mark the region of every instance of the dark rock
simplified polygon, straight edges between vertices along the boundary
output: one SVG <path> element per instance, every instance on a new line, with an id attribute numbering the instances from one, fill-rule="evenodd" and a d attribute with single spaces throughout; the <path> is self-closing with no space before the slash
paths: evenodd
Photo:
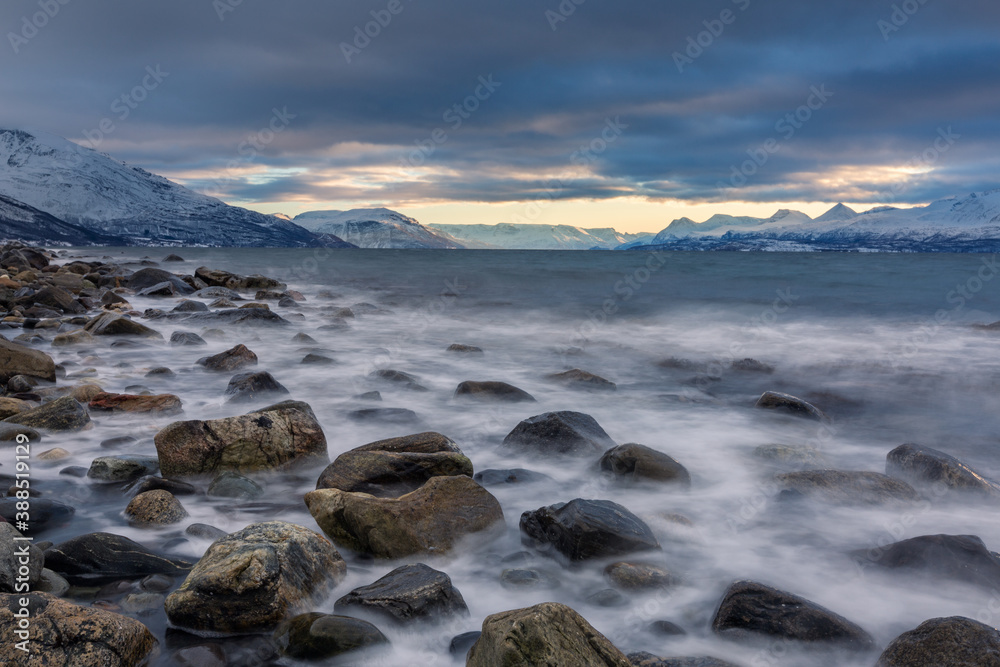
<path id="1" fill-rule="evenodd" d="M 799 398 L 783 393 L 769 391 L 764 393 L 758 400 L 755 406 L 757 408 L 779 411 L 802 417 L 820 421 L 829 421 L 827 415 L 811 404 Z"/>
<path id="2" fill-rule="evenodd" d="M 170 254 L 161 261 L 166 262 L 185 262 L 184 258 L 183 258 L 176 254 Z"/>
<path id="3" fill-rule="evenodd" d="M 854 551 L 852 555 L 862 567 L 877 566 L 882 568 L 921 573 L 932 575 L 935 585 L 942 578 L 968 582 L 991 590 L 1000 588 L 1000 558 L 988 549 L 979 537 L 970 535 L 927 535 L 913 538 L 875 549 Z"/>
<path id="4" fill-rule="evenodd" d="M 170 576 L 184 575 L 191 567 L 191 563 L 162 556 L 125 537 L 107 533 L 90 533 L 72 538 L 45 551 L 45 561 L 48 568 L 62 575 L 76 585 L 99 585 L 124 579 L 136 579 L 153 574 L 162 574 Z"/>
<path id="5" fill-rule="evenodd" d="M 615 443 L 592 416 L 576 412 L 565 411 L 547 413 L 524 420 L 504 438 L 504 447 L 546 455 L 562 454 L 587 455 L 602 451 L 609 447 L 614 447 Z"/>
<path id="6" fill-rule="evenodd" d="M 631 667 L 628 659 L 605 637 L 595 629 L 579 614 L 565 605 L 549 602 L 525 609 L 514 610 L 488 616 L 483 623 L 481 636 L 468 653 L 466 667 L 495 667 L 499 665 L 552 665 L 580 667 Z"/>
<path id="7" fill-rule="evenodd" d="M 258 358 L 256 354 L 250 350 L 244 345 L 240 344 L 230 349 L 215 355 L 199 359 L 197 363 L 202 366 L 210 370 L 222 372 L 232 372 L 248 366 L 254 366 L 258 364 Z"/>
<path id="8" fill-rule="evenodd" d="M 850 621 L 804 598 L 751 581 L 740 581 L 731 585 L 726 592 L 713 621 L 712 629 L 718 635 L 742 641 L 755 636 L 778 637 L 799 641 L 832 644 L 858 650 L 868 650 L 874 647 L 874 641 L 868 633 Z"/>
<path id="9" fill-rule="evenodd" d="M 774 367 L 752 358 L 747 358 L 740 360 L 736 360 L 731 363 L 731 369 L 735 371 L 760 373 L 765 374 L 774 374 Z"/>
<path id="10" fill-rule="evenodd" d="M 98 481 L 109 483 L 127 482 L 156 472 L 159 464 L 156 457 L 133 455 L 99 457 L 93 461 L 88 472 L 88 478 Z"/>
<path id="11" fill-rule="evenodd" d="M 232 377 L 224 394 L 229 397 L 226 403 L 244 403 L 273 398 L 282 395 L 287 395 L 291 393 L 268 372 L 264 371 L 242 373 Z"/>
<path id="12" fill-rule="evenodd" d="M 475 346 L 459 344 L 453 344 L 448 347 L 446 351 L 461 354 L 473 356 L 480 356 L 484 354 L 484 351 L 480 348 Z"/>
<path id="13" fill-rule="evenodd" d="M 133 498 L 125 509 L 125 514 L 133 524 L 154 526 L 175 524 L 190 516 L 178 500 L 168 491 L 160 489 L 140 493 Z"/>
<path id="14" fill-rule="evenodd" d="M 481 631 L 471 631 L 453 637 L 449 645 L 449 654 L 457 658 L 464 658 L 481 635 Z"/>
<path id="15" fill-rule="evenodd" d="M 177 289 L 176 285 L 168 281 L 166 281 L 138 291 L 137 296 L 160 297 L 168 298 L 180 296 L 191 292 L 182 292 Z"/>
<path id="16" fill-rule="evenodd" d="M 193 300 L 188 300 L 184 299 L 171 311 L 174 312 L 186 313 L 197 312 L 209 312 L 209 307 L 202 302 Z"/>
<path id="17" fill-rule="evenodd" d="M 668 570 L 660 566 L 642 563 L 618 562 L 607 566 L 604 570 L 605 577 L 616 587 L 627 591 L 644 591 L 664 589 L 673 586 L 677 581 Z"/>
<path id="18" fill-rule="evenodd" d="M 148 338 L 162 338 L 160 333 L 144 325 L 119 314 L 111 312 L 104 312 L 88 322 L 84 329 L 93 336 L 134 336 Z"/>
<path id="19" fill-rule="evenodd" d="M 23 425 L 0 422 L 0 442 L 13 442 L 17 440 L 19 436 L 27 437 L 29 442 L 39 442 L 42 438 L 38 431 Z"/>
<path id="20" fill-rule="evenodd" d="M 219 326 L 223 325 L 230 326 L 290 326 L 291 323 L 276 313 L 264 308 L 248 308 L 242 307 L 222 310 L 209 313 L 196 313 L 187 318 L 185 322 L 203 323 L 207 325 Z"/>
<path id="21" fill-rule="evenodd" d="M 293 336 L 291 340 L 295 343 L 306 345 L 314 345 L 318 343 L 314 338 L 307 334 L 301 332 Z"/>
<path id="22" fill-rule="evenodd" d="M 36 293 L 33 297 L 34 302 L 53 309 L 61 313 L 72 314 L 81 314 L 86 313 L 87 309 L 78 302 L 70 292 L 58 287 L 46 287 Z"/>
<path id="23" fill-rule="evenodd" d="M 614 383 L 604 378 L 579 369 L 573 369 L 571 370 L 546 376 L 546 379 L 563 384 L 571 388 L 588 390 L 607 391 L 616 391 L 618 386 Z"/>
<path id="24" fill-rule="evenodd" d="M 193 523 L 185 529 L 185 533 L 192 536 L 204 539 L 215 541 L 225 536 L 229 533 L 210 525 L 199 523 Z"/>
<path id="25" fill-rule="evenodd" d="M 503 382 L 489 381 L 466 381 L 459 384 L 454 394 L 455 398 L 466 398 L 484 401 L 493 401 L 513 403 L 522 402 L 536 402 L 535 398 L 523 390 Z"/>
<path id="26" fill-rule="evenodd" d="M 69 395 L 28 411 L 16 414 L 3 421 L 7 423 L 18 424 L 45 431 L 62 432 L 77 432 L 83 430 L 89 426 L 91 422 L 89 414 L 84 406 Z"/>
<path id="27" fill-rule="evenodd" d="M 106 449 L 114 449 L 128 447 L 140 441 L 133 436 L 128 435 L 124 436 L 119 436 L 106 439 L 100 442 L 100 447 Z"/>
<path id="28" fill-rule="evenodd" d="M 209 486 L 207 492 L 208 496 L 227 498 L 250 499 L 257 498 L 264 494 L 264 489 L 250 478 L 230 471 L 226 471 L 218 475 Z"/>
<path id="29" fill-rule="evenodd" d="M 347 416 L 353 421 L 366 422 L 378 422 L 388 424 L 393 424 L 406 425 L 416 423 L 420 421 L 418 415 L 412 410 L 401 408 L 368 408 L 349 412 Z"/>
<path id="30" fill-rule="evenodd" d="M 166 282 L 172 286 L 177 294 L 184 295 L 190 295 L 195 291 L 178 276 L 162 269 L 150 268 L 146 268 L 133 273 L 127 280 L 126 286 L 130 289 L 138 291 L 150 288 Z"/>
<path id="31" fill-rule="evenodd" d="M 70 522 L 75 512 L 73 507 L 59 502 L 44 498 L 31 500 L 29 530 L 20 529 L 26 535 L 36 535 L 50 528 L 59 527 Z M 18 499 L 14 498 L 0 498 L 0 516 L 9 523 L 15 524 L 16 520 L 17 509 Z"/>
<path id="32" fill-rule="evenodd" d="M 878 473 L 868 472 L 827 470 L 781 473 L 774 478 L 783 489 L 787 490 L 831 504 L 859 506 L 910 503 L 920 500 L 917 492 L 906 483 Z"/>
<path id="33" fill-rule="evenodd" d="M 37 379 L 24 375 L 17 375 L 12 377 L 8 380 L 6 389 L 8 394 L 13 394 L 32 393 L 39 383 Z"/>
<path id="34" fill-rule="evenodd" d="M 894 449 L 887 455 L 886 475 L 920 486 L 942 485 L 952 491 L 965 492 L 994 499 L 1000 499 L 1000 484 L 954 457 L 940 451 L 912 444 L 904 444 Z"/>
<path id="35" fill-rule="evenodd" d="M 304 365 L 331 365 L 336 363 L 336 361 L 330 357 L 315 353 L 309 353 L 304 357 L 300 363 Z"/>
<path id="36" fill-rule="evenodd" d="M 612 473 L 617 479 L 625 481 L 651 481 L 674 484 L 685 487 L 690 487 L 691 483 L 690 475 L 685 467 L 669 456 L 645 446 L 637 444 L 626 444 L 609 449 L 602 457 L 599 463 L 601 470 Z"/>
<path id="37" fill-rule="evenodd" d="M 24 375 L 52 382 L 56 381 L 55 363 L 47 354 L 6 340 L 0 337 L 0 382 L 7 383 L 15 376 Z"/>
<path id="38" fill-rule="evenodd" d="M 474 480 L 484 486 L 494 486 L 504 484 L 520 484 L 547 481 L 551 480 L 550 476 L 524 469 L 516 469 L 502 470 L 488 469 L 475 474 Z"/>
<path id="39" fill-rule="evenodd" d="M 641 520 L 624 507 L 611 501 L 575 499 L 567 503 L 560 503 L 533 511 L 523 512 L 520 521 L 520 529 L 530 542 L 541 548 L 553 549 L 572 561 L 577 561 L 621 555 L 660 547 L 650 528 Z"/>
<path id="40" fill-rule="evenodd" d="M 99 393 L 93 397 L 89 404 L 90 410 L 98 412 L 140 414 L 150 414 L 173 415 L 182 411 L 182 403 L 180 398 L 173 394 L 145 395 Z"/>
<path id="41" fill-rule="evenodd" d="M 181 481 L 163 478 L 150 475 L 146 475 L 136 480 L 127 490 L 128 495 L 132 497 L 145 492 L 157 490 L 165 490 L 176 496 L 195 495 L 199 492 L 193 485 Z"/>
<path id="42" fill-rule="evenodd" d="M 242 296 L 237 291 L 217 286 L 212 286 L 197 291 L 191 296 L 198 298 L 209 299 L 224 298 L 233 301 L 238 301 L 242 300 Z"/>
<path id="43" fill-rule="evenodd" d="M 251 525 L 216 541 L 195 566 L 179 589 L 167 598 L 165 607 L 168 619 L 174 626 L 199 632 L 250 633 L 269 630 L 289 616 L 317 602 L 345 576 L 346 566 L 338 551 L 318 534 L 282 520 Z"/>
<path id="44" fill-rule="evenodd" d="M 629 653 L 628 658 L 633 667 L 738 667 L 734 664 L 710 657 L 685 657 L 663 658 L 653 655 L 647 652 Z"/>
<path id="45" fill-rule="evenodd" d="M 171 335 L 170 342 L 171 346 L 200 346 L 207 345 L 206 341 L 197 334 L 190 332 L 176 331 Z"/>
<path id="46" fill-rule="evenodd" d="M 435 621 L 452 616 L 469 616 L 469 610 L 461 594 L 453 585 L 449 575 L 420 563 L 401 566 L 370 585 L 355 589 L 335 603 L 335 612 L 347 614 L 369 612 L 379 617 L 396 622 Z"/>
<path id="47" fill-rule="evenodd" d="M 348 617 L 311 612 L 294 617 L 282 623 L 274 634 L 274 640 L 282 654 L 294 659 L 311 661 L 328 660 L 347 654 L 351 654 L 382 645 L 388 645 L 389 641 L 375 626 L 362 620 Z"/>
<path id="48" fill-rule="evenodd" d="M 963 617 L 934 618 L 924 622 L 914 630 L 904 633 L 891 642 L 879 658 L 876 667 L 997 667 L 1000 663 L 1000 631 L 977 621 Z"/>
<path id="49" fill-rule="evenodd" d="M 659 620 L 651 623 L 648 627 L 649 633 L 662 637 L 673 637 L 686 636 L 687 632 L 683 628 L 672 622 L 663 620 Z"/>
<path id="50" fill-rule="evenodd" d="M 420 384 L 417 378 L 404 372 L 388 369 L 379 369 L 368 374 L 370 378 L 397 385 L 409 390 L 425 392 L 430 390 Z"/>

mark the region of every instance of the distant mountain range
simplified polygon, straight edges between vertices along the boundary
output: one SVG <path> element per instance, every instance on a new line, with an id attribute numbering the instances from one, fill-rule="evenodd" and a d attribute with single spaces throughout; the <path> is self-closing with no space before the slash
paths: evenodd
<path id="1" fill-rule="evenodd" d="M 375 208 L 344 211 L 314 211 L 301 214 L 292 219 L 294 223 L 314 232 L 334 235 L 362 248 L 443 249 L 462 249 L 464 245 L 447 234 L 422 225 L 417 220 L 385 208 Z"/>
<path id="2" fill-rule="evenodd" d="M 611 228 L 587 229 L 566 225 L 516 224 L 503 223 L 494 225 L 472 224 L 429 224 L 431 228 L 445 233 L 458 240 L 468 248 L 526 249 L 548 250 L 571 250 L 612 249 L 641 238 L 638 234 L 621 233 Z"/>

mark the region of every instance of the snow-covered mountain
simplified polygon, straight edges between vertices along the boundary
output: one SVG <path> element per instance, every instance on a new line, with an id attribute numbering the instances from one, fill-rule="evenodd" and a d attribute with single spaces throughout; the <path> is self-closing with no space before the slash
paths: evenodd
<path id="1" fill-rule="evenodd" d="M 1000 250 L 1000 189 L 938 201 L 927 206 L 907 209 L 880 206 L 860 214 L 840 203 L 815 220 L 800 212 L 783 210 L 766 219 L 748 217 L 716 216 L 703 223 L 696 223 L 686 218 L 676 220 L 646 244 L 625 244 L 618 249 L 630 249 L 655 247 L 686 250 L 858 250 L 881 251 L 944 251 L 967 252 Z"/>
<path id="2" fill-rule="evenodd" d="M 187 245 L 285 247 L 329 245 L 330 241 L 286 220 L 226 204 L 220 200 L 197 193 L 161 177 L 48 133 L 31 131 L 0 129 L 0 194 L 76 227 L 123 240 L 131 245 Z M 0 236 L 10 235 L 0 228 Z"/>
<path id="3" fill-rule="evenodd" d="M 610 228 L 586 229 L 565 225 L 517 224 L 504 223 L 495 225 L 473 224 L 429 224 L 432 228 L 445 232 L 471 248 L 532 249 L 561 250 L 610 249 L 638 239 L 640 235 L 622 233 Z"/>
<path id="4" fill-rule="evenodd" d="M 81 226 L 67 223 L 28 205 L 0 194 L 0 241 L 18 240 L 29 244 L 75 246 L 100 245 L 123 245 L 123 240 L 91 231 Z"/>
<path id="5" fill-rule="evenodd" d="M 313 211 L 300 214 L 293 219 L 294 223 L 318 234 L 331 234 L 362 248 L 441 249 L 460 249 L 465 246 L 447 234 L 424 226 L 414 219 L 385 208 L 355 209 L 345 211 Z"/>

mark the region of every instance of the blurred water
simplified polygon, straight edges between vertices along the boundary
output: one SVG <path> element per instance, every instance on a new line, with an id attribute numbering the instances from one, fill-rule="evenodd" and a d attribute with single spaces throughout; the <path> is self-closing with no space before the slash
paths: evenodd
<path id="1" fill-rule="evenodd" d="M 107 453 L 98 442 L 120 434 L 141 437 L 126 453 L 154 453 L 151 437 L 173 419 L 210 419 L 246 412 L 222 403 L 229 375 L 205 373 L 194 361 L 244 342 L 296 399 L 310 402 L 324 427 L 331 456 L 378 439 L 426 430 L 440 431 L 457 441 L 478 469 L 523 467 L 545 473 L 555 481 L 490 489 L 504 506 L 508 534 L 490 543 L 469 543 L 451 556 L 422 560 L 450 575 L 470 606 L 472 617 L 428 631 L 384 628 L 394 650 L 363 665 L 447 665 L 450 637 L 479 628 L 485 615 L 550 600 L 568 603 L 624 651 L 646 650 L 659 655 L 711 655 L 747 665 L 871 665 L 874 656 L 828 656 L 779 644 L 748 647 L 715 638 L 708 628 L 724 589 L 735 579 L 752 578 L 810 598 L 861 625 L 882 645 L 928 618 L 961 614 L 994 624 L 995 594 L 948 582 L 893 579 L 860 571 L 844 553 L 926 533 L 977 534 L 993 549 L 1000 548 L 1000 525 L 991 506 L 922 504 L 908 510 L 824 508 L 793 515 L 774 505 L 770 470 L 749 455 L 761 443 L 808 444 L 819 448 L 836 468 L 883 472 L 886 452 L 907 441 L 946 450 L 989 473 L 1000 473 L 997 336 L 971 326 L 1000 320 L 1000 281 L 988 279 L 991 256 L 934 255 L 550 252 L 182 249 L 187 262 L 163 267 L 185 274 L 200 266 L 276 276 L 309 298 L 296 308 L 275 308 L 294 325 L 278 329 L 228 330 L 226 340 L 209 340 L 209 348 L 102 348 L 86 361 L 71 349 L 48 350 L 56 359 L 98 369 L 96 381 L 111 392 L 136 383 L 183 398 L 184 417 L 145 419 L 97 417 L 97 428 L 69 438 L 48 437 L 42 445 L 70 449 L 78 466 Z M 541 555 L 530 561 L 562 582 L 555 590 L 510 591 L 498 584 L 504 558 L 522 550 L 517 525 L 521 512 L 577 497 L 613 499 L 648 521 L 663 547 L 663 554 L 641 557 L 665 565 L 685 581 L 670 593 L 635 597 L 624 609 L 593 606 L 586 598 L 605 587 L 602 561 L 569 569 Z M 499 442 L 522 419 L 555 409 L 591 413 L 618 443 L 638 442 L 668 453 L 690 469 L 694 484 L 689 492 L 652 487 L 622 488 L 598 475 L 594 460 L 552 462 L 501 452 Z M 78 508 L 73 525 L 43 536 L 56 542 L 89 531 L 108 530 L 197 560 L 210 543 L 181 539 L 182 528 L 151 530 L 128 527 L 121 490 L 57 476 L 57 468 L 35 470 L 40 487 Z M 232 531 L 254 522 L 279 518 L 319 530 L 300 498 L 314 487 L 319 468 L 305 475 L 258 475 L 268 494 L 252 506 L 216 499 L 181 497 L 192 519 Z M 500 380 L 519 386 L 539 399 L 533 405 L 457 405 L 451 394 L 463 380 Z M 765 389 L 811 398 L 835 418 L 826 428 L 751 409 Z M 544 375 L 578 367 L 618 383 L 616 394 L 579 392 L 544 380 Z M 335 599 L 402 564 L 375 563 L 349 555 L 350 573 L 319 611 L 332 611 Z M 361 407 L 404 407 L 416 411 L 422 423 L 411 426 L 352 422 L 345 415 Z M 431 391 L 421 394 L 374 382 L 366 376 L 377 367 L 413 373 Z M 300 366 L 308 347 L 290 340 L 297 331 L 309 334 L 338 362 L 335 366 Z M 349 307 L 369 303 L 379 311 L 356 316 L 345 330 L 331 330 L 328 306 Z M 646 630 L 653 620 L 672 620 L 688 630 L 687 637 L 660 639 Z M 773 375 L 733 372 L 728 365 L 747 356 L 775 366 Z M 73 253 L 138 261 L 142 250 L 99 250 Z M 487 352 L 480 358 L 445 353 L 452 342 L 480 346 Z M 658 366 L 671 356 L 705 365 L 709 373 Z M 146 323 L 164 333 L 201 328 L 155 319 Z M 146 371 L 161 365 L 174 369 L 175 378 L 145 378 Z M 351 397 L 378 388 L 382 404 L 363 403 Z M 134 298 L 137 309 L 165 306 L 164 300 Z M 143 618 L 162 639 L 166 619 Z M 692 520 L 692 528 L 665 519 L 674 512 Z M 170 650 L 162 649 L 160 663 L 170 665 Z"/>

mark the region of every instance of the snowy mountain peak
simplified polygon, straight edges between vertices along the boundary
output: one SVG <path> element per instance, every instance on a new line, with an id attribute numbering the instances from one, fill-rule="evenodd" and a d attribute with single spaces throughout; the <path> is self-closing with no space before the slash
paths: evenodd
<path id="1" fill-rule="evenodd" d="M 571 250 L 612 249 L 636 239 L 638 235 L 621 233 L 611 228 L 592 228 L 586 229 L 569 225 L 554 225 L 515 223 L 500 223 L 495 225 L 477 224 L 435 224 L 429 225 L 434 229 L 454 237 L 468 248 L 488 248 L 546 250 Z"/>
<path id="2" fill-rule="evenodd" d="M 845 221 L 857 217 L 858 213 L 842 203 L 838 203 L 822 215 L 816 218 L 816 222 L 822 222 Z"/>
<path id="3" fill-rule="evenodd" d="M 463 248 L 463 244 L 446 234 L 421 225 L 417 220 L 386 208 L 369 208 L 344 211 L 332 210 L 307 212 L 294 217 L 293 222 L 318 234 L 331 234 L 363 248 L 457 249 Z"/>

